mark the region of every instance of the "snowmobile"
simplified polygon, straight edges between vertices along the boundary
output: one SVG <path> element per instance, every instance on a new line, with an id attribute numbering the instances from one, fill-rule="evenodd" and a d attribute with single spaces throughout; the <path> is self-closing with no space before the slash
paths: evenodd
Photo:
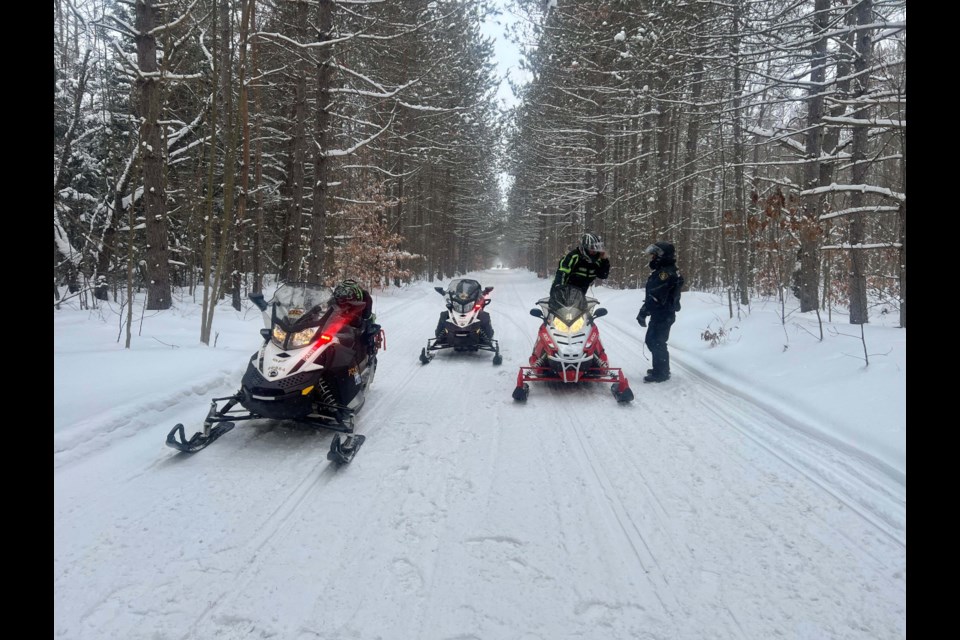
<path id="1" fill-rule="evenodd" d="M 495 354 L 492 361 L 494 365 L 500 365 L 502 361 L 498 341 L 492 339 L 493 331 L 488 314 L 484 309 L 491 301 L 487 296 L 493 289 L 492 285 L 482 289 L 480 283 L 472 279 L 455 279 L 449 283 L 448 288 L 435 287 L 436 291 L 445 297 L 447 310 L 441 314 L 434 338 L 428 339 L 427 344 L 421 351 L 420 360 L 423 364 L 427 364 L 436 356 L 436 352 L 445 349 L 452 349 L 457 352 L 475 352 L 479 350 L 490 351 Z"/>
<path id="2" fill-rule="evenodd" d="M 354 433 L 354 417 L 364 404 L 367 390 L 374 380 L 377 366 L 377 351 L 383 343 L 384 334 L 378 325 L 368 325 L 360 318 L 365 304 L 361 301 L 335 302 L 330 287 L 301 282 L 282 285 L 268 304 L 262 294 L 250 294 L 250 298 L 262 312 L 266 326 L 260 332 L 264 339 L 263 345 L 251 358 L 237 394 L 213 399 L 201 431 L 186 441 L 183 424 L 177 424 L 168 434 L 165 444 L 182 452 L 193 453 L 206 447 L 233 428 L 238 421 L 264 419 L 282 420 L 311 425 L 336 431 L 327 458 L 338 465 L 350 462 L 365 440 L 365 436 Z"/>
<path id="3" fill-rule="evenodd" d="M 594 320 L 607 314 L 607 309 L 597 307 L 598 300 L 586 296 L 579 288 L 568 286 L 555 288 L 550 296 L 537 301 L 538 307 L 530 310 L 531 315 L 543 320 L 528 366 L 521 366 L 517 378 L 517 384 L 512 394 L 515 401 L 526 401 L 529 391 L 529 382 L 549 381 L 567 383 L 592 382 L 612 382 L 611 391 L 619 403 L 628 403 L 635 397 L 621 368 L 610 368 Z"/>

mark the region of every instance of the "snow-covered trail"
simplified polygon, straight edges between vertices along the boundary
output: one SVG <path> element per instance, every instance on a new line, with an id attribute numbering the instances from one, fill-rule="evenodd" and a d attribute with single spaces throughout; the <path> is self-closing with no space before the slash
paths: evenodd
<path id="1" fill-rule="evenodd" d="M 324 459 L 331 434 L 266 422 L 241 425 L 204 452 L 188 457 L 163 446 L 163 438 L 176 421 L 198 429 L 211 396 L 233 393 L 246 359 L 238 359 L 233 380 L 220 368 L 202 382 L 196 362 L 185 363 L 184 387 L 156 388 L 137 415 L 115 411 L 99 421 L 91 416 L 58 440 L 55 461 L 55 636 L 72 639 L 135 638 L 433 639 L 680 638 L 899 638 L 905 636 L 905 503 L 900 486 L 869 461 L 810 434 L 796 418 L 771 412 L 742 389 L 731 392 L 672 349 L 674 377 L 660 386 L 640 382 L 650 360 L 635 322 L 637 291 L 605 291 L 599 300 L 611 313 L 597 322 L 612 366 L 623 367 L 637 398 L 630 405 L 617 405 L 607 383 L 577 388 L 533 384 L 527 403 L 515 403 L 510 395 L 519 365 L 526 363 L 539 321 L 527 313 L 549 285 L 526 272 L 493 269 L 475 276 L 495 288 L 489 309 L 505 363 L 493 367 L 490 354 L 440 354 L 427 366 L 417 358 L 442 309 L 442 298 L 426 286 L 377 297 L 375 311 L 388 336 L 376 379 L 357 425 L 369 438 L 353 464 L 336 471 Z M 79 431 L 90 431 L 104 446 L 84 446 Z M 258 345 L 257 323 L 252 322 L 249 352 Z"/>

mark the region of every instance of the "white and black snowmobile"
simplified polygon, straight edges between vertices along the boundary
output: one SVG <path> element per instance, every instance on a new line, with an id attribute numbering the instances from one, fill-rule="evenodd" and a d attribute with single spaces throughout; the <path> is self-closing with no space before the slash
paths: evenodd
<path id="1" fill-rule="evenodd" d="M 425 365 L 435 357 L 437 351 L 451 349 L 457 352 L 475 352 L 479 350 L 490 351 L 495 354 L 492 361 L 494 365 L 500 365 L 502 361 L 498 341 L 493 339 L 494 332 L 489 315 L 484 308 L 492 302 L 487 296 L 493 289 L 492 285 L 482 289 L 478 281 L 471 279 L 455 279 L 450 282 L 447 288 L 435 287 L 436 291 L 445 297 L 447 311 L 441 313 L 435 332 L 435 337 L 427 340 L 427 346 L 421 350 L 420 361 Z"/>
<path id="2" fill-rule="evenodd" d="M 593 382 L 612 382 L 611 390 L 618 403 L 630 403 L 635 397 L 621 368 L 610 367 L 594 320 L 607 314 L 607 309 L 597 307 L 598 300 L 588 297 L 577 287 L 566 285 L 554 289 L 550 296 L 537 301 L 538 307 L 530 310 L 532 316 L 542 319 L 533 351 L 529 359 L 529 366 L 520 366 L 516 386 L 512 395 L 516 401 L 526 401 L 529 393 L 529 382 L 555 382 L 570 383 Z"/>
<path id="3" fill-rule="evenodd" d="M 241 382 L 240 390 L 233 396 L 213 399 L 201 431 L 186 441 L 183 424 L 177 424 L 167 436 L 166 445 L 183 452 L 192 453 L 201 450 L 232 429 L 237 421 L 263 419 L 285 420 L 313 425 L 338 432 L 334 437 L 327 458 L 338 464 L 350 463 L 366 436 L 354 434 L 354 417 L 364 403 L 367 390 L 373 381 L 377 365 L 377 352 L 383 341 L 383 332 L 379 326 L 363 319 L 364 302 L 336 302 L 331 288 L 309 283 L 282 284 L 268 304 L 262 294 L 251 294 L 250 298 L 263 313 L 266 327 L 260 331 L 265 340 L 260 350 L 253 355 Z"/>

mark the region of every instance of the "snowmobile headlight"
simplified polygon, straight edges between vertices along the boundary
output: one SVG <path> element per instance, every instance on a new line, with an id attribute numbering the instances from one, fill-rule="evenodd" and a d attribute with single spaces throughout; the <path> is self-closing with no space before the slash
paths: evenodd
<path id="1" fill-rule="evenodd" d="M 284 348 L 284 342 L 288 333 L 282 329 L 277 325 L 275 324 L 272 331 L 271 338 L 274 344 L 280 348 Z"/>
<path id="2" fill-rule="evenodd" d="M 553 321 L 554 327 L 558 330 L 565 333 L 573 333 L 582 329 L 584 322 L 583 316 L 579 316 L 572 324 L 568 325 L 558 318 L 555 317 Z"/>
<path id="3" fill-rule="evenodd" d="M 315 327 L 300 331 L 291 335 L 288 340 L 288 348 L 299 348 L 310 344 L 316 334 L 317 328 Z"/>

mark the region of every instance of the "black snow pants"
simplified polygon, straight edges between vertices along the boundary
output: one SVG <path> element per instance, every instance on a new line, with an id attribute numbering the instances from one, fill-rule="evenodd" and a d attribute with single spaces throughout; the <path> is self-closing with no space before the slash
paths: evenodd
<path id="1" fill-rule="evenodd" d="M 645 343 L 652 354 L 652 376 L 668 376 L 670 372 L 670 363 L 667 345 L 671 327 L 675 323 L 676 313 L 670 313 L 663 316 L 654 315 L 650 317 L 645 336 Z"/>

